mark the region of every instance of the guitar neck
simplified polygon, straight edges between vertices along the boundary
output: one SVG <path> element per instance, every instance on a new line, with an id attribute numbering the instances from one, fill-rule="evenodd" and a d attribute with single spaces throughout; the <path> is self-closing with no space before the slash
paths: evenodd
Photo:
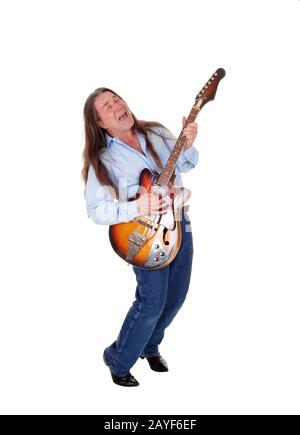
<path id="1" fill-rule="evenodd" d="M 183 131 L 188 124 L 194 122 L 199 112 L 204 105 L 208 102 L 214 99 L 220 80 L 226 75 L 224 68 L 219 68 L 211 77 L 196 97 L 195 103 L 177 140 L 165 166 L 162 171 L 161 174 L 157 180 L 156 184 L 162 187 L 167 187 L 175 169 L 178 160 L 187 140 L 185 134 L 184 136 Z"/>
<path id="2" fill-rule="evenodd" d="M 156 183 L 157 184 L 164 187 L 168 186 L 168 184 L 172 176 L 181 153 L 187 141 L 186 137 L 183 132 L 184 128 L 190 123 L 194 122 L 200 110 L 200 108 L 193 107 L 179 136 L 167 161 L 165 166 L 162 171 Z"/>

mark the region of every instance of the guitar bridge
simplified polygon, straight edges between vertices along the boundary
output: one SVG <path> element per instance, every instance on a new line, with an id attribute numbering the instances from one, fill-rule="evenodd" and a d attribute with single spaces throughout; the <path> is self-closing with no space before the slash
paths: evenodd
<path id="1" fill-rule="evenodd" d="M 138 232 L 137 231 L 133 231 L 128 237 L 129 244 L 126 259 L 126 261 L 132 262 L 134 257 L 138 254 L 141 248 L 147 239 L 147 238 Z"/>

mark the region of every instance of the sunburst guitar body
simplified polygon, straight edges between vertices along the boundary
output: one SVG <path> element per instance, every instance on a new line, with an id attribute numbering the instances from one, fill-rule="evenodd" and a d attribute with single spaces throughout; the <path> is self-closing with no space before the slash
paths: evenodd
<path id="1" fill-rule="evenodd" d="M 116 224 L 110 226 L 109 231 L 110 242 L 116 253 L 128 263 L 144 269 L 154 269 L 161 268 L 169 264 L 176 256 L 181 244 L 182 235 L 180 222 L 181 218 L 182 208 L 191 195 L 191 191 L 185 188 L 172 186 L 170 182 L 168 189 L 163 189 L 155 184 L 159 176 L 154 174 L 146 168 L 141 173 L 139 181 L 139 189 L 136 196 L 133 200 L 138 198 L 141 194 L 153 192 L 161 195 L 169 206 L 165 214 L 146 216 L 140 216 L 133 221 Z"/>

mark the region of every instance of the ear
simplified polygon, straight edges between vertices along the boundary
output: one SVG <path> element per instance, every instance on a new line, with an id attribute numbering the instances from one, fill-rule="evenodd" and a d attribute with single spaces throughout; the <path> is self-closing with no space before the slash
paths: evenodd
<path id="1" fill-rule="evenodd" d="M 98 122 L 99 126 L 104 129 L 106 128 L 105 125 L 101 119 L 99 119 Z"/>

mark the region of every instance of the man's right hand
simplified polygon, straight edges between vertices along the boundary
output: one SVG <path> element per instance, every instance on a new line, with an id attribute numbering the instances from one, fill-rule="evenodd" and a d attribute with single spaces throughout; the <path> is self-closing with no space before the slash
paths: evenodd
<path id="1" fill-rule="evenodd" d="M 147 216 L 161 214 L 166 214 L 168 208 L 168 204 L 165 202 L 163 198 L 159 198 L 157 194 L 149 193 L 145 193 L 137 199 L 137 207 L 141 215 L 145 215 Z"/>

